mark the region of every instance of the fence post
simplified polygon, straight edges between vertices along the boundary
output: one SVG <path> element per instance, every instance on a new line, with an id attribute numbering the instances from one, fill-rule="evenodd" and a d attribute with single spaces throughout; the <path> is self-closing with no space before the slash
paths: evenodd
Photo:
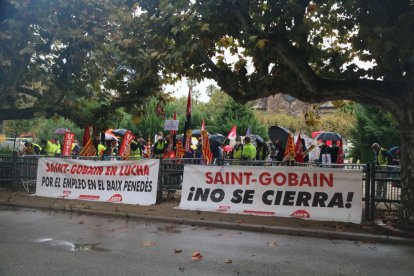
<path id="1" fill-rule="evenodd" d="M 375 218 L 375 201 L 376 193 L 375 195 L 376 189 L 376 184 L 375 186 L 376 180 L 376 165 L 375 163 L 371 163 L 371 174 L 370 193 L 370 220 L 374 220 Z"/>
<path id="2" fill-rule="evenodd" d="M 163 158 L 160 158 L 159 161 L 159 167 L 158 184 L 158 191 L 156 203 L 158 204 L 162 202 L 163 184 Z"/>
<path id="3" fill-rule="evenodd" d="M 371 168 L 370 163 L 367 163 L 365 167 L 365 220 L 369 220 L 370 208 L 370 190 L 371 172 Z"/>
<path id="4" fill-rule="evenodd" d="M 17 190 L 18 185 L 17 182 L 18 170 L 17 165 L 18 151 L 14 150 L 13 150 L 12 155 L 12 181 L 11 185 L 13 189 Z"/>

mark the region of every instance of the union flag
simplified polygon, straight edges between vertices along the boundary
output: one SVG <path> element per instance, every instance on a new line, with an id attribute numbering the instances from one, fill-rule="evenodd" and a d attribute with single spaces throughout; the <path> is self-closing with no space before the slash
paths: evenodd
<path id="1" fill-rule="evenodd" d="M 92 139 L 89 139 L 86 144 L 82 149 L 80 153 L 80 156 L 96 156 L 97 154 L 95 147 L 94 147 Z"/>
<path id="2" fill-rule="evenodd" d="M 202 130 L 201 132 L 202 142 L 202 151 L 204 159 L 205 159 L 207 164 L 209 164 L 212 160 L 212 154 L 209 143 L 208 134 L 206 130 Z"/>
<path id="3" fill-rule="evenodd" d="M 304 161 L 303 148 L 302 139 L 300 135 L 300 133 L 296 142 L 295 149 L 296 159 L 295 157 L 296 162 L 303 163 Z"/>
<path id="4" fill-rule="evenodd" d="M 290 132 L 288 138 L 287 142 L 286 147 L 284 154 L 284 160 L 290 159 L 288 160 L 294 160 L 295 158 L 295 146 L 293 137 L 291 133 Z"/>

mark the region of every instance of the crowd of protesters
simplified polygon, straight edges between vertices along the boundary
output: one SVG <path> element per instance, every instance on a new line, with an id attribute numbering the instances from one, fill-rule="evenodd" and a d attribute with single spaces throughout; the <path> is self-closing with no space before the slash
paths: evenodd
<path id="1" fill-rule="evenodd" d="M 284 153 L 284 151 L 279 140 L 274 146 L 271 142 L 266 143 L 264 142 L 252 141 L 251 137 L 245 136 L 242 143 L 242 137 L 237 136 L 235 140 L 235 144 L 230 152 L 223 150 L 223 145 L 210 145 L 213 160 L 229 159 L 250 160 L 265 160 L 282 161 Z M 159 132 L 156 136 L 155 143 L 151 145 L 138 133 L 134 133 L 134 138 L 130 143 L 128 156 L 134 159 L 149 158 L 157 158 L 176 157 L 177 148 L 182 147 L 183 143 L 179 140 L 174 141 L 175 137 L 168 135 L 164 136 L 163 132 Z M 42 140 L 38 143 L 28 141 L 24 143 L 23 155 L 61 156 L 63 149 L 63 141 L 58 137 L 47 140 Z M 97 157 L 102 157 L 103 160 L 112 160 L 119 155 L 120 140 L 114 139 L 103 141 L 100 136 L 95 136 L 91 141 Z M 196 144 L 191 144 L 187 151 L 183 153 L 183 158 L 203 158 L 202 139 L 198 138 Z M 71 147 L 71 156 L 76 156 L 81 155 L 82 149 L 82 145 L 76 140 L 74 140 Z"/>

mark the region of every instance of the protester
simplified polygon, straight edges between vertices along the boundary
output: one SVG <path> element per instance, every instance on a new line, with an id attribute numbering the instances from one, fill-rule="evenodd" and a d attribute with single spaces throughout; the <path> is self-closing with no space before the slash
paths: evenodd
<path id="1" fill-rule="evenodd" d="M 339 152 L 339 148 L 337 144 L 337 141 L 332 141 L 332 146 L 329 148 L 329 152 L 331 156 L 331 163 L 337 163 L 338 154 Z"/>
<path id="2" fill-rule="evenodd" d="M 25 142 L 24 145 L 25 149 L 24 147 L 23 153 L 26 154 L 35 154 L 40 155 L 42 150 L 41 146 L 37 144 L 29 142 Z"/>
<path id="3" fill-rule="evenodd" d="M 40 144 L 41 148 L 42 148 L 41 153 L 42 154 L 44 154 L 48 156 L 55 156 L 56 154 L 56 144 L 49 140 L 42 140 Z"/>
<path id="4" fill-rule="evenodd" d="M 231 154 L 231 159 L 240 159 L 242 158 L 243 146 L 241 142 L 241 138 L 240 136 L 236 136 L 235 141 L 236 143 L 233 148 Z"/>
<path id="5" fill-rule="evenodd" d="M 326 155 L 329 156 L 328 158 L 330 158 L 330 149 L 331 148 L 327 145 L 327 141 L 323 139 L 322 144 L 319 148 L 320 148 L 320 153 L 318 161 L 320 163 L 331 163 L 326 161 L 328 160 L 322 158 L 325 157 L 325 158 L 327 157 L 322 155 Z M 330 160 L 328 161 L 333 161 L 331 160 Z"/>
<path id="6" fill-rule="evenodd" d="M 242 154 L 242 159 L 252 161 L 250 160 L 255 160 L 256 156 L 256 150 L 255 146 L 251 143 L 251 139 L 248 135 L 244 138 L 244 142 Z"/>
<path id="7" fill-rule="evenodd" d="M 114 144 L 110 141 L 106 141 L 105 146 L 105 148 L 102 153 L 102 156 L 104 160 L 111 160 L 111 158 L 113 155 L 113 146 Z"/>
<path id="8" fill-rule="evenodd" d="M 302 146 L 302 151 L 305 152 L 307 151 L 306 142 L 305 144 L 305 139 L 303 138 L 301 138 Z M 309 156 L 307 153 L 304 157 L 304 158 L 303 162 L 306 163 L 310 162 L 309 161 Z"/>
<path id="9" fill-rule="evenodd" d="M 104 153 L 105 149 L 106 151 L 106 146 L 101 143 L 103 142 L 99 141 L 97 147 L 97 156 L 101 156 L 102 157 Z"/>
<path id="10" fill-rule="evenodd" d="M 158 139 L 153 146 L 153 149 L 154 157 L 160 159 L 162 158 L 167 148 L 167 144 L 164 140 L 163 136 L 161 131 L 158 136 Z"/>
<path id="11" fill-rule="evenodd" d="M 393 152 L 389 152 L 392 154 L 393 158 L 391 165 L 395 166 L 399 166 L 400 164 L 401 155 L 401 151 L 399 147 L 394 147 L 396 148 Z"/>
<path id="12" fill-rule="evenodd" d="M 56 151 L 55 152 L 56 156 L 62 155 L 61 154 L 62 148 L 62 144 L 61 146 L 59 138 L 55 137 L 57 138 L 54 138 L 53 140 L 55 144 Z"/>
<path id="13" fill-rule="evenodd" d="M 385 149 L 381 147 L 378 143 L 374 143 L 373 145 L 372 143 L 372 149 L 374 153 L 374 159 L 378 169 L 382 171 L 388 170 L 387 169 L 387 165 L 390 165 L 393 159 L 393 156 Z M 386 198 L 387 190 L 387 181 L 383 180 L 378 180 L 377 183 L 376 191 L 376 195 L 377 199 L 384 199 Z M 379 179 L 383 178 L 387 178 L 388 174 L 385 172 L 378 172 L 375 177 Z"/>
<path id="14" fill-rule="evenodd" d="M 283 161 L 285 149 L 284 149 L 280 140 L 276 140 L 275 145 L 273 151 L 272 151 L 270 156 L 273 161 L 279 161 L 279 162 Z"/>
<path id="15" fill-rule="evenodd" d="M 71 154 L 74 155 L 78 155 L 80 153 L 81 149 L 81 148 L 77 140 L 74 140 L 73 144 L 72 142 Z"/>
<path id="16" fill-rule="evenodd" d="M 263 142 L 263 143 L 257 141 L 256 146 L 256 160 L 264 160 L 268 159 L 266 158 L 268 154 L 268 149 L 267 144 Z"/>
<path id="17" fill-rule="evenodd" d="M 197 142 L 195 153 L 195 158 L 201 158 L 203 157 L 202 146 L 202 140 L 200 137 Z"/>
<path id="18" fill-rule="evenodd" d="M 135 133 L 135 136 L 130 145 L 130 157 L 134 158 L 135 159 L 142 159 L 144 150 L 145 150 L 144 146 L 140 137 L 138 133 Z"/>

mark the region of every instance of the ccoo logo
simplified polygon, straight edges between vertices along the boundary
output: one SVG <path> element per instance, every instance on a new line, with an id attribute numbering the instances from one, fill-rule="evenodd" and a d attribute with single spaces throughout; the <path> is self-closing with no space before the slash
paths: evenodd
<path id="1" fill-rule="evenodd" d="M 298 210 L 296 211 L 290 215 L 291 217 L 300 218 L 310 218 L 310 214 L 307 211 L 303 210 Z"/>
<path id="2" fill-rule="evenodd" d="M 114 203 L 118 202 L 122 202 L 123 199 L 121 194 L 115 194 L 107 201 L 111 202 L 115 202 Z"/>

